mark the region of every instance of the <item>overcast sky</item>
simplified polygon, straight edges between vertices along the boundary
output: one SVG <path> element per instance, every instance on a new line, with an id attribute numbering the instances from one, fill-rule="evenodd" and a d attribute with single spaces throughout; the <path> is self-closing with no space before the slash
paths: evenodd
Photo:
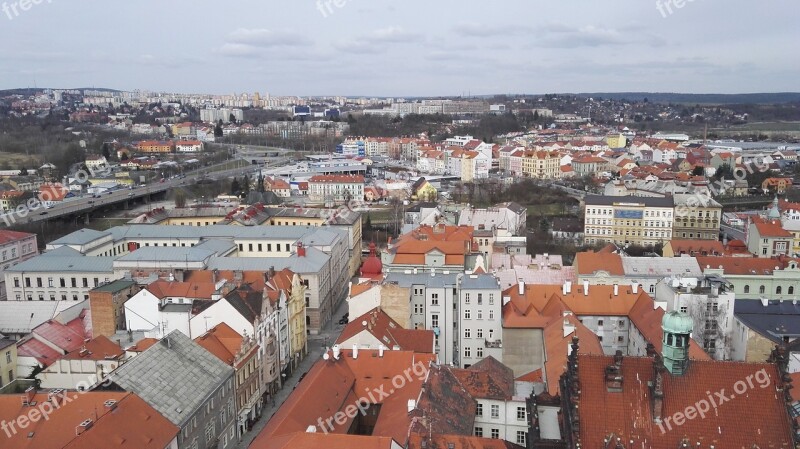
<path id="1" fill-rule="evenodd" d="M 0 11 L 0 39 L 7 44 L 0 48 L 0 88 L 31 87 L 98 87 L 198 93 L 268 92 L 273 95 L 452 96 L 461 94 L 649 91 L 703 93 L 800 91 L 800 25 L 800 0 L 686 0 L 682 8 L 662 6 L 660 13 L 655 0 L 568 0 L 543 2 L 538 0 L 337 0 L 284 0 L 168 0 L 45 0 L 23 12 L 17 0 L 5 0 L 5 9 Z"/>

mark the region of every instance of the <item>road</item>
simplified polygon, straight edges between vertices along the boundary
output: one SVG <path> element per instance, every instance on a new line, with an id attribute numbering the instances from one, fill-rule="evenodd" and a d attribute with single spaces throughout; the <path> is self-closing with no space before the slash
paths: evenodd
<path id="1" fill-rule="evenodd" d="M 342 300 L 328 325 L 317 335 L 309 336 L 308 347 L 308 354 L 291 377 L 287 378 L 282 388 L 277 392 L 274 404 L 265 403 L 262 415 L 253 427 L 233 449 L 247 449 L 252 442 L 256 438 L 279 408 L 288 398 L 296 386 L 301 375 L 307 372 L 313 365 L 322 358 L 326 345 L 330 346 L 337 340 L 345 325 L 337 324 L 339 318 L 348 311 L 348 304 L 346 300 Z"/>
<path id="2" fill-rule="evenodd" d="M 255 166 L 248 166 L 214 172 L 208 172 L 213 166 L 186 173 L 184 179 L 168 179 L 145 186 L 131 189 L 122 189 L 101 194 L 98 198 L 86 193 L 80 198 L 67 200 L 56 204 L 50 208 L 41 207 L 30 209 L 14 210 L 0 216 L 0 226 L 13 226 L 17 224 L 23 224 L 34 223 L 64 216 L 77 215 L 108 205 L 136 199 L 154 194 L 164 192 L 185 185 L 191 185 L 207 174 L 210 179 L 219 179 L 246 174 L 251 174 L 259 169 Z"/>

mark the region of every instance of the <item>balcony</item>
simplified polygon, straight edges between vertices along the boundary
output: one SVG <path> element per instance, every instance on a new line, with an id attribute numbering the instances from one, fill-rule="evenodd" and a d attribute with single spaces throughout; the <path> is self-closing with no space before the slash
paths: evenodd
<path id="1" fill-rule="evenodd" d="M 502 342 L 501 340 L 497 340 L 493 341 L 485 340 L 485 348 L 488 349 L 497 349 L 502 348 Z"/>

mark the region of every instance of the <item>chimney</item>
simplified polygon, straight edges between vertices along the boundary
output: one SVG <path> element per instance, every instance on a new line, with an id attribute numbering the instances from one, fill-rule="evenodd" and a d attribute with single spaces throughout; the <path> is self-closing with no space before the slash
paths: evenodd
<path id="1" fill-rule="evenodd" d="M 76 436 L 79 436 L 92 427 L 93 423 L 92 419 L 87 419 L 79 424 L 76 428 Z"/>
<path id="2" fill-rule="evenodd" d="M 614 359 L 614 363 L 606 367 L 605 372 L 605 383 L 608 392 L 617 393 L 622 392 L 623 378 L 621 369 L 623 358 L 621 350 L 617 350 Z"/>
<path id="3" fill-rule="evenodd" d="M 270 278 L 274 278 L 276 273 L 275 271 L 275 267 L 274 266 L 270 266 L 269 271 L 269 276 Z"/>
<path id="4" fill-rule="evenodd" d="M 353 359 L 357 359 L 358 357 L 359 347 L 358 349 L 358 344 L 353 344 L 353 351 L 352 355 Z"/>
<path id="5" fill-rule="evenodd" d="M 518 292 L 520 296 L 524 296 L 525 294 L 525 282 L 523 281 L 519 281 L 518 286 Z"/>
<path id="6" fill-rule="evenodd" d="M 653 421 L 658 424 L 661 424 L 663 413 L 663 401 L 664 397 L 663 384 L 663 375 L 664 367 L 660 355 L 656 354 L 653 361 L 655 373 L 654 379 L 652 384 L 653 408 Z"/>
<path id="7" fill-rule="evenodd" d="M 618 284 L 614 284 L 613 287 L 614 297 L 619 296 L 619 286 Z"/>
<path id="8" fill-rule="evenodd" d="M 303 244 L 302 242 L 298 242 L 297 247 L 297 256 L 300 257 L 306 257 L 306 249 Z"/>
<path id="9" fill-rule="evenodd" d="M 379 357 L 381 357 L 382 358 L 384 354 L 384 349 L 385 349 L 383 345 L 381 344 L 379 344 L 378 351 Z"/>
<path id="10" fill-rule="evenodd" d="M 571 294 L 572 285 L 572 281 L 566 280 L 563 285 L 562 292 L 564 295 L 568 295 Z"/>
<path id="11" fill-rule="evenodd" d="M 635 282 L 633 282 L 632 285 L 632 293 L 634 294 L 638 294 L 639 284 Z"/>
<path id="12" fill-rule="evenodd" d="M 23 399 L 23 406 L 27 406 L 33 403 L 36 392 L 35 388 L 34 387 L 30 387 L 25 390 L 25 395 Z"/>
<path id="13" fill-rule="evenodd" d="M 407 402 L 407 409 L 408 413 L 411 413 L 416 407 L 416 401 L 413 399 L 409 399 Z"/>
<path id="14" fill-rule="evenodd" d="M 218 276 L 218 271 L 219 270 L 216 269 L 212 270 L 211 275 L 212 283 L 216 285 Z"/>
<path id="15" fill-rule="evenodd" d="M 583 285 L 584 292 L 584 296 L 588 296 L 589 292 L 589 282 L 588 280 L 584 280 Z"/>
<path id="16" fill-rule="evenodd" d="M 333 352 L 333 357 L 335 360 L 339 360 L 340 356 L 340 348 L 338 344 L 334 344 L 332 348 Z"/>

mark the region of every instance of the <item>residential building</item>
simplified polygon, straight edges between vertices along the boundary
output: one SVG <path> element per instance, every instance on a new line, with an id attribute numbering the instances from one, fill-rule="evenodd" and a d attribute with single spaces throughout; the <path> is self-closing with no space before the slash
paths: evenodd
<path id="1" fill-rule="evenodd" d="M 706 276 L 715 275 L 723 278 L 732 284 L 737 300 L 758 300 L 765 298 L 786 301 L 792 301 L 797 300 L 800 293 L 800 264 L 797 260 L 783 258 L 773 259 L 727 256 L 729 257 L 697 257 L 697 261 Z"/>
<path id="2" fill-rule="evenodd" d="M 103 283 L 118 278 L 113 274 L 113 257 L 85 257 L 69 247 L 56 250 L 29 259 L 5 270 L 5 279 L 7 299 L 19 301 L 46 301 L 69 300 L 76 301 L 88 299 L 89 291 Z"/>
<path id="3" fill-rule="evenodd" d="M 118 331 L 127 329 L 125 315 L 125 302 L 134 296 L 140 291 L 140 287 L 133 280 L 125 279 L 121 279 L 101 285 L 89 291 L 89 300 L 92 322 L 93 335 L 111 337 Z"/>
<path id="4" fill-rule="evenodd" d="M 560 162 L 561 158 L 561 154 L 555 151 L 536 150 L 538 151 L 525 151 L 522 161 L 522 175 L 528 177 L 538 179 L 557 179 L 561 177 Z"/>
<path id="5" fill-rule="evenodd" d="M 520 236 L 525 235 L 527 228 L 527 208 L 513 202 L 509 202 L 496 205 L 487 209 L 466 208 L 461 210 L 458 219 L 458 226 L 469 226 L 477 230 L 482 228 L 487 230 L 498 229 L 506 230 L 514 236 Z"/>
<path id="6" fill-rule="evenodd" d="M 111 375 L 112 383 L 104 390 L 132 392 L 137 395 L 169 421 L 180 429 L 178 436 L 178 448 L 204 449 L 233 447 L 237 443 L 234 376 L 235 370 L 180 332 L 174 331 L 160 341 L 118 368 Z"/>
<path id="7" fill-rule="evenodd" d="M 473 228 L 465 226 L 450 226 L 440 223 L 433 226 L 421 226 L 409 233 L 402 235 L 381 253 L 384 272 L 401 272 L 419 270 L 451 271 L 456 272 L 475 265 L 477 253 L 477 241 L 473 247 Z"/>
<path id="8" fill-rule="evenodd" d="M 502 359 L 502 293 L 499 282 L 494 276 L 479 270 L 471 274 L 461 276 L 458 282 L 457 322 L 453 329 L 459 333 L 454 365 L 468 368 L 487 357 Z"/>
<path id="9" fill-rule="evenodd" d="M 16 374 L 17 366 L 17 348 L 16 343 L 14 340 L 7 338 L 0 338 L 0 388 L 12 382 L 17 378 Z"/>
<path id="10" fill-rule="evenodd" d="M 770 258 L 783 255 L 789 255 L 794 245 L 794 235 L 790 232 L 784 229 L 779 218 L 770 218 L 764 219 L 754 216 L 748 226 L 747 231 L 747 247 L 750 252 L 758 257 Z"/>
<path id="11" fill-rule="evenodd" d="M 341 348 L 377 349 L 381 347 L 390 350 L 412 351 L 417 353 L 428 354 L 434 353 L 434 331 L 421 329 L 405 329 L 384 311 L 379 306 L 361 315 L 357 316 L 347 324 L 335 343 Z"/>
<path id="12" fill-rule="evenodd" d="M 672 198 L 622 197 L 598 196 L 586 196 L 585 201 L 585 229 L 584 244 L 591 245 L 604 242 L 612 242 L 620 245 L 635 244 L 644 246 L 661 244 L 673 238 L 673 221 L 674 203 Z"/>
<path id="13" fill-rule="evenodd" d="M 142 141 L 137 144 L 137 151 L 141 153 L 151 154 L 152 153 L 173 153 L 175 149 L 175 142 L 171 141 L 154 141 L 151 140 L 147 141 Z"/>
<path id="14" fill-rule="evenodd" d="M 308 180 L 309 184 L 309 199 L 313 202 L 333 205 L 346 203 L 354 199 L 358 201 L 363 200 L 364 194 L 364 177 L 359 175 L 318 175 L 312 177 Z"/>
<path id="15" fill-rule="evenodd" d="M 733 286 L 723 279 L 717 276 L 707 276 L 700 278 L 678 277 L 665 278 L 657 285 L 654 298 L 657 307 L 661 307 L 668 312 L 676 311 L 687 314 L 693 321 L 692 337 L 711 357 L 717 360 L 731 360 L 734 324 L 734 299 Z"/>
<path id="16" fill-rule="evenodd" d="M 180 140 L 175 143 L 175 148 L 178 153 L 197 153 L 203 151 L 203 142 L 196 140 Z"/>
<path id="17" fill-rule="evenodd" d="M 249 430 L 252 423 L 260 417 L 263 404 L 263 386 L 261 365 L 258 345 L 252 338 L 240 335 L 224 322 L 216 326 L 201 336 L 195 339 L 196 343 L 218 358 L 224 363 L 234 368 L 235 374 L 235 388 L 234 395 L 237 413 L 237 435 L 239 439 Z"/>
<path id="18" fill-rule="evenodd" d="M 41 388 L 54 389 L 88 389 L 102 381 L 123 362 L 125 353 L 119 345 L 104 336 L 100 336 L 84 342 L 79 348 L 67 353 L 42 370 L 36 377 Z"/>
<path id="19" fill-rule="evenodd" d="M 776 346 L 784 346 L 789 345 L 793 350 L 789 357 L 789 371 L 794 373 L 800 371 L 796 353 L 797 339 L 800 334 L 800 305 L 795 301 L 772 300 L 765 298 L 759 301 L 739 301 L 735 303 L 731 360 L 757 363 L 768 359 Z"/>
<path id="20" fill-rule="evenodd" d="M 709 196 L 685 194 L 677 194 L 673 196 L 675 208 L 673 231 L 673 237 L 682 239 L 715 240 L 719 239 L 722 211 L 722 205 Z"/>
<path id="21" fill-rule="evenodd" d="M 766 179 L 762 182 L 761 189 L 766 193 L 776 194 L 781 195 L 785 193 L 787 189 L 791 188 L 793 184 L 793 178 L 778 178 L 772 177 Z"/>
<path id="22" fill-rule="evenodd" d="M 8 300 L 5 277 L 5 271 L 10 268 L 35 256 L 39 253 L 37 238 L 36 234 L 27 233 L 7 230 L 0 230 L 0 252 L 2 255 L 2 265 L 0 265 L 0 301 Z"/>

